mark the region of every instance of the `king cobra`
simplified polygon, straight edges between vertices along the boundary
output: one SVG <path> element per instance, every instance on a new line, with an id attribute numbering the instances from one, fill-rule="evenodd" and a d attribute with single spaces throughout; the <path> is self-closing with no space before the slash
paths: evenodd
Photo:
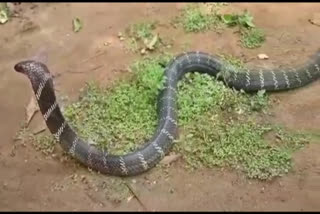
<path id="1" fill-rule="evenodd" d="M 131 176 L 143 173 L 156 166 L 164 157 L 169 152 L 178 136 L 177 109 L 177 84 L 187 72 L 194 72 L 205 73 L 214 76 L 225 83 L 229 87 L 247 92 L 256 92 L 260 90 L 273 91 L 281 91 L 296 88 L 307 85 L 317 79 L 320 75 L 320 49 L 316 54 L 303 64 L 296 68 L 278 69 L 259 69 L 253 70 L 245 69 L 242 73 L 231 67 L 227 70 L 228 75 L 218 75 L 223 73 L 224 69 L 224 62 L 217 57 L 201 52 L 189 52 L 178 55 L 166 66 L 164 73 L 165 80 L 164 85 L 159 94 L 158 99 L 158 124 L 155 132 L 149 141 L 136 150 L 125 155 L 113 155 L 108 153 L 81 139 L 68 123 L 64 117 L 57 102 L 54 90 L 52 76 L 44 63 L 36 60 L 27 60 L 17 63 L 14 67 L 15 71 L 25 74 L 30 80 L 41 112 L 48 128 L 63 149 L 80 162 L 91 169 L 104 174 L 119 176 Z"/>

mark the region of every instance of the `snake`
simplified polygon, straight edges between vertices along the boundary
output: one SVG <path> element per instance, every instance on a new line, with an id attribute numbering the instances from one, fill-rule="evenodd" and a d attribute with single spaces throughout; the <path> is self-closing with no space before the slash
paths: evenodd
<path id="1" fill-rule="evenodd" d="M 235 90 L 242 90 L 249 93 L 256 92 L 261 90 L 270 91 L 282 91 L 302 87 L 318 79 L 320 75 L 320 49 L 316 53 L 305 62 L 298 66 L 294 67 L 270 69 L 241 69 L 230 66 L 226 66 L 226 62 L 218 57 L 204 52 L 196 51 L 191 51 L 178 54 L 165 66 L 163 74 L 164 78 L 164 85 L 159 91 L 157 99 L 157 110 L 158 122 L 154 133 L 151 138 L 138 148 L 133 151 L 123 155 L 116 155 L 108 153 L 105 149 L 97 148 L 94 144 L 84 140 L 74 131 L 65 118 L 56 99 L 52 75 L 45 63 L 38 60 L 31 59 L 20 61 L 14 65 L 14 70 L 27 76 L 30 81 L 40 110 L 47 127 L 64 151 L 85 166 L 101 173 L 120 177 L 137 175 L 145 172 L 156 166 L 169 152 L 175 143 L 178 136 L 177 108 L 178 82 L 183 78 L 186 73 L 196 72 L 213 76 L 219 81 L 223 81 L 227 87 L 233 88 Z"/>

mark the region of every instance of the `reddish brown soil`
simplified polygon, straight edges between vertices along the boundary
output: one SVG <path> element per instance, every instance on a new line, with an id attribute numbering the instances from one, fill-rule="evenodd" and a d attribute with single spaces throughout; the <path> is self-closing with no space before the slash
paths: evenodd
<path id="1" fill-rule="evenodd" d="M 55 80 L 60 94 L 76 99 L 85 82 L 94 79 L 105 85 L 111 84 L 113 80 L 122 76 L 131 62 L 141 56 L 126 51 L 123 43 L 117 37 L 118 32 L 123 31 L 129 24 L 148 19 L 160 20 L 158 31 L 166 37 L 174 39 L 173 49 L 175 53 L 184 50 L 185 43 L 190 43 L 188 50 L 198 50 L 214 53 L 227 53 L 246 59 L 249 64 L 283 65 L 293 63 L 302 62 L 320 47 L 320 27 L 312 24 L 308 21 L 320 8 L 320 3 L 264 3 L 254 4 L 250 3 L 232 4 L 227 7 L 228 10 L 241 11 L 246 8 L 253 14 L 256 24 L 267 32 L 267 40 L 260 49 L 248 50 L 240 47 L 237 35 L 231 30 L 225 31 L 222 35 L 212 32 L 193 34 L 185 34 L 182 30 L 170 27 L 169 22 L 184 4 L 170 3 L 99 3 L 94 4 L 46 3 L 39 4 L 23 3 L 17 8 L 20 16 L 0 27 L 1 50 L 0 55 L 0 96 L 1 100 L 0 111 L 0 135 L 2 139 L 0 146 L 0 210 L 34 210 L 164 210 L 295 210 L 320 210 L 320 147 L 319 140 L 315 139 L 307 146 L 294 155 L 294 170 L 287 175 L 269 182 L 251 181 L 233 171 L 200 169 L 192 173 L 186 171 L 180 161 L 176 162 L 169 167 L 167 174 L 163 174 L 163 170 L 156 168 L 143 175 L 128 179 L 141 202 L 135 199 L 116 201 L 111 198 L 118 192 L 99 187 L 101 183 L 111 181 L 112 177 L 89 172 L 86 168 L 80 167 L 71 160 L 63 161 L 60 150 L 56 157 L 50 158 L 35 150 L 31 144 L 23 144 L 19 141 L 12 141 L 25 117 L 25 107 L 32 94 L 29 81 L 23 76 L 14 72 L 13 65 L 20 60 L 35 55 L 39 49 L 45 47 L 49 54 L 48 65 L 53 73 L 61 75 Z M 315 133 L 320 130 L 320 83 L 316 82 L 301 89 L 274 95 L 280 102 L 274 105 L 274 121 L 296 130 L 305 130 Z M 78 33 L 73 33 L 71 19 L 77 16 L 84 20 L 84 29 Z M 266 53 L 271 59 L 262 63 L 255 57 L 260 53 Z M 42 118 L 37 115 L 32 122 L 37 124 Z M 69 177 L 75 174 L 86 179 L 73 179 Z M 110 42 L 110 46 L 103 46 L 104 42 Z"/>

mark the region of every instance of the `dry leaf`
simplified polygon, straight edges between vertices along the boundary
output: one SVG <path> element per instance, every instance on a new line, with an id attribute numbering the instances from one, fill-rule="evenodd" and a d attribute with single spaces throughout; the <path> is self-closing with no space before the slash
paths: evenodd
<path id="1" fill-rule="evenodd" d="M 44 120 L 42 120 L 41 124 L 36 127 L 33 132 L 34 135 L 36 135 L 46 130 L 46 124 Z"/>
<path id="2" fill-rule="evenodd" d="M 74 18 L 72 22 L 73 24 L 73 30 L 74 32 L 78 32 L 83 28 L 83 24 L 81 20 L 78 18 Z"/>
<path id="3" fill-rule="evenodd" d="M 311 19 L 309 19 L 309 21 L 310 23 L 315 25 L 320 26 L 320 13 L 316 13 L 314 14 L 313 15 Z"/>
<path id="4" fill-rule="evenodd" d="M 158 40 L 158 35 L 156 34 L 152 39 L 150 43 L 147 44 L 147 49 L 152 50 L 154 49 L 154 47 Z"/>
<path id="5" fill-rule="evenodd" d="M 37 102 L 34 96 L 31 96 L 30 100 L 27 106 L 26 107 L 26 122 L 27 126 L 28 126 L 32 118 L 39 109 Z"/>
<path id="6" fill-rule="evenodd" d="M 162 161 L 159 163 L 166 165 L 171 164 L 173 162 L 178 160 L 181 156 L 180 154 L 171 154 L 171 155 L 164 157 Z"/>

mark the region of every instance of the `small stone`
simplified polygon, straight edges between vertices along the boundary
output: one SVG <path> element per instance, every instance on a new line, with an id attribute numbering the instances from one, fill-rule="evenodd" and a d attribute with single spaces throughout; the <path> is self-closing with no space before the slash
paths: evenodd
<path id="1" fill-rule="evenodd" d="M 146 49 L 143 48 L 141 51 L 141 53 L 143 56 L 146 52 Z"/>
<path id="2" fill-rule="evenodd" d="M 132 194 L 131 196 L 127 198 L 127 202 L 130 202 L 134 197 Z"/>
<path id="3" fill-rule="evenodd" d="M 136 182 L 136 180 L 134 179 L 132 179 L 132 183 L 135 184 Z"/>
<path id="4" fill-rule="evenodd" d="M 71 176 L 72 180 L 76 180 L 78 176 L 77 174 L 74 174 Z"/>
<path id="5" fill-rule="evenodd" d="M 265 54 L 258 54 L 258 59 L 269 59 L 269 57 Z"/>

